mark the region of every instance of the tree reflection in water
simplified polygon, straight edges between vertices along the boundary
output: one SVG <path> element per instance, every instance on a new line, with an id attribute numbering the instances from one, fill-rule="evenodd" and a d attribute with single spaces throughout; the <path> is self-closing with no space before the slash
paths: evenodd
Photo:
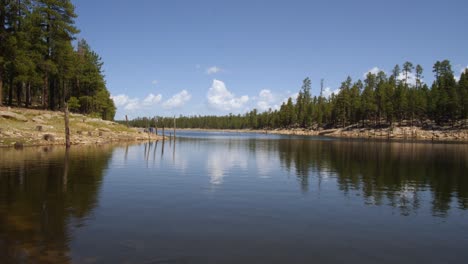
<path id="1" fill-rule="evenodd" d="M 204 182 L 211 185 L 210 193 L 217 192 L 226 199 L 237 194 L 238 188 L 250 187 L 255 190 L 259 185 L 281 183 L 288 174 L 296 176 L 299 183 L 299 189 L 305 196 L 317 190 L 334 195 L 350 197 L 355 201 L 372 206 L 388 206 L 405 216 L 428 210 L 435 216 L 447 217 L 452 208 L 466 210 L 468 205 L 468 156 L 467 145 L 404 143 L 392 143 L 372 141 L 320 140 L 281 137 L 277 138 L 255 138 L 239 136 L 235 137 L 219 137 L 179 138 L 175 141 L 151 142 L 124 148 L 114 156 L 113 162 L 122 157 L 122 165 L 136 174 L 143 168 L 145 173 L 162 172 L 160 177 L 147 177 L 143 180 L 166 181 L 159 193 L 171 195 L 181 189 L 192 191 L 195 199 L 202 199 L 206 193 L 193 190 L 194 186 L 203 186 Z M 0 259 L 14 263 L 45 262 L 71 262 L 71 244 L 74 228 L 84 226 L 96 207 L 103 178 L 115 148 L 111 146 L 100 147 L 72 148 L 68 153 L 62 148 L 26 149 L 22 151 L 2 150 L 0 162 Z M 263 185 L 262 195 L 275 195 L 275 190 Z M 297 192 L 294 183 L 291 190 L 287 184 L 283 190 Z M 232 184 L 231 192 L 223 186 Z M 176 177 L 180 174 L 190 176 L 186 178 Z M 251 205 L 247 202 L 244 207 L 249 209 Z M 255 196 L 255 191 L 246 193 Z M 162 199 L 161 203 L 170 202 Z"/>
<path id="2" fill-rule="evenodd" d="M 207 173 L 212 183 L 223 184 L 223 179 L 226 174 L 234 169 L 241 170 L 248 174 L 256 173 L 258 177 L 265 177 L 266 172 L 277 175 L 278 170 L 286 171 L 297 176 L 301 191 L 307 193 L 311 189 L 319 189 L 323 181 L 336 182 L 336 188 L 345 195 L 361 196 L 366 205 L 390 206 L 399 210 L 402 215 L 414 214 L 421 206 L 429 206 L 433 216 L 445 216 L 453 205 L 463 210 L 468 208 L 468 145 L 464 144 L 441 144 L 355 140 L 332 140 L 307 138 L 267 137 L 260 138 L 239 136 L 234 134 L 224 134 L 214 139 L 209 136 L 196 138 L 180 138 L 181 153 L 186 153 L 194 149 L 201 152 L 206 164 Z M 257 171 L 252 173 L 252 167 L 256 167 Z"/>
<path id="3" fill-rule="evenodd" d="M 377 205 L 388 204 L 399 209 L 403 215 L 407 215 L 417 210 L 421 206 L 420 197 L 421 191 L 430 191 L 432 198 L 432 211 L 434 215 L 444 216 L 453 204 L 455 197 L 459 208 L 467 209 L 468 203 L 468 178 L 466 174 L 468 170 L 468 146 L 464 145 L 383 142 L 371 141 L 318 141 L 296 140 L 280 140 L 278 146 L 280 161 L 287 170 L 294 170 L 299 180 L 303 191 L 308 191 L 310 176 L 320 178 L 324 175 L 335 177 L 339 188 L 346 196 L 352 191 L 358 191 L 364 198 L 366 203 Z"/>
<path id="4" fill-rule="evenodd" d="M 70 261 L 70 252 L 69 243 L 72 238 L 72 228 L 83 226 L 97 204 L 99 192 L 104 172 L 107 167 L 112 154 L 112 147 L 98 147 L 72 148 L 69 152 L 62 148 L 46 148 L 26 149 L 22 151 L 8 150 L 2 150 L 2 157 L 0 164 L 0 259 L 14 263 L 66 263 Z"/>

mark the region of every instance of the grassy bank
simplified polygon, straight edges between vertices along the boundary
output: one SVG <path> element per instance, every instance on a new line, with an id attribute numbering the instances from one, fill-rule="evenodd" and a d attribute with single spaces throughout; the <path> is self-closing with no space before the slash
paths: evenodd
<path id="1" fill-rule="evenodd" d="M 0 147 L 27 146 L 60 145 L 65 145 L 65 135 L 64 116 L 63 112 L 50 111 L 16 108 L 0 107 Z M 126 126 L 113 122 L 78 114 L 70 114 L 70 137 L 72 145 L 85 144 L 102 144 L 116 142 L 147 140 L 156 140 L 161 139 L 161 137 L 144 133 L 133 128 L 127 128 Z"/>

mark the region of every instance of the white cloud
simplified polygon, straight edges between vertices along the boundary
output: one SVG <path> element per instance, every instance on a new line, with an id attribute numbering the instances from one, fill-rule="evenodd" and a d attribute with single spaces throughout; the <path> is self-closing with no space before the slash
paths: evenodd
<path id="1" fill-rule="evenodd" d="M 383 70 L 377 67 L 374 67 L 372 68 L 363 74 L 363 78 L 366 79 L 366 78 L 368 74 L 369 73 L 373 73 L 371 74 L 377 75 L 380 71 L 384 71 Z"/>
<path id="2" fill-rule="evenodd" d="M 217 73 L 222 71 L 222 69 L 216 66 L 213 66 L 209 68 L 206 71 L 207 74 L 209 75 Z"/>
<path id="3" fill-rule="evenodd" d="M 299 94 L 298 92 L 294 93 L 290 93 L 290 91 L 286 92 L 290 95 L 285 96 L 281 102 L 281 104 L 286 103 L 289 99 L 290 98 L 291 98 L 293 103 L 296 103 L 297 102 L 297 98 Z M 278 110 L 280 107 L 281 106 L 278 106 Z"/>
<path id="4" fill-rule="evenodd" d="M 408 73 L 408 81 L 407 81 L 409 86 L 410 85 L 415 86 L 416 84 L 416 77 L 414 73 L 412 72 L 410 73 Z M 397 80 L 404 82 L 405 80 L 405 76 L 404 72 L 402 72 L 398 75 Z"/>
<path id="5" fill-rule="evenodd" d="M 131 111 L 136 110 L 140 108 L 139 99 L 137 98 L 129 98 L 128 95 L 122 94 L 118 94 L 120 95 L 112 96 L 111 97 L 111 98 L 114 102 L 117 108 L 122 108 L 126 110 Z"/>
<path id="6" fill-rule="evenodd" d="M 211 185 L 221 185 L 226 177 L 233 168 L 237 168 L 246 169 L 248 165 L 248 155 L 245 155 L 241 146 L 242 142 L 234 142 L 229 145 L 229 155 L 226 155 L 225 148 L 224 146 L 215 147 L 207 154 L 206 159 L 206 167 L 210 181 Z"/>
<path id="7" fill-rule="evenodd" d="M 280 108 L 279 107 L 279 106 L 274 104 L 275 102 L 275 97 L 270 90 L 266 89 L 264 89 L 260 91 L 257 104 L 258 110 L 262 112 L 267 110 L 271 108 L 274 109 Z"/>
<path id="8" fill-rule="evenodd" d="M 131 99 L 130 99 L 128 103 L 125 105 L 124 109 L 129 111 L 133 111 L 139 109 L 140 109 L 141 106 L 139 102 L 139 99 L 135 98 Z"/>
<path id="9" fill-rule="evenodd" d="M 465 72 L 465 70 L 468 70 L 468 66 L 464 67 L 463 69 L 463 66 L 460 70 L 460 73 L 457 77 L 457 74 L 454 74 L 454 77 L 457 82 L 460 80 L 461 74 Z"/>
<path id="10" fill-rule="evenodd" d="M 169 99 L 163 103 L 163 107 L 167 109 L 177 108 L 182 106 L 191 99 L 191 94 L 186 90 L 182 90 L 182 91 L 176 94 Z"/>
<path id="11" fill-rule="evenodd" d="M 255 153 L 255 163 L 257 167 L 258 174 L 260 178 L 270 178 L 272 170 L 272 166 L 269 164 L 278 164 L 279 162 L 278 158 L 274 155 L 272 155 L 273 153 L 269 151 L 265 151 L 262 149 L 258 149 Z"/>
<path id="12" fill-rule="evenodd" d="M 455 79 L 457 79 L 457 82 L 460 78 L 461 74 L 465 72 L 466 71 L 468 71 L 468 66 L 464 67 L 463 66 L 460 70 L 460 72 L 459 76 Z"/>
<path id="13" fill-rule="evenodd" d="M 158 80 L 154 80 L 150 83 L 152 83 L 152 85 L 156 85 L 160 82 Z"/>
<path id="14" fill-rule="evenodd" d="M 264 89 L 260 91 L 259 96 L 261 99 L 269 102 L 273 101 L 274 99 L 273 95 L 270 90 L 266 89 Z"/>
<path id="15" fill-rule="evenodd" d="M 129 97 L 127 95 L 123 94 L 118 94 L 120 95 L 112 96 L 111 97 L 111 98 L 116 106 L 116 107 L 120 107 L 126 105 L 129 100 Z"/>
<path id="16" fill-rule="evenodd" d="M 337 95 L 338 94 L 340 90 L 339 88 L 334 90 L 331 89 L 333 88 L 327 87 L 323 90 L 323 92 L 322 96 L 326 98 L 328 98 L 333 94 Z"/>
<path id="17" fill-rule="evenodd" d="M 115 96 L 111 96 L 111 98 L 114 102 L 116 107 L 123 110 L 131 112 L 142 109 L 145 107 L 152 106 L 158 104 L 162 99 L 162 95 L 158 94 L 157 96 L 151 93 L 149 95 L 145 97 L 143 101 L 142 101 L 138 98 L 130 98 L 128 95 L 124 94 L 120 94 Z"/>
<path id="18" fill-rule="evenodd" d="M 413 86 L 416 85 L 416 76 L 414 72 L 410 72 L 412 73 L 408 73 L 408 84 Z M 364 73 L 363 78 L 366 79 L 368 73 L 372 73 L 372 74 L 376 75 L 381 71 L 385 71 L 377 67 L 374 67 Z M 397 80 L 402 81 L 406 80 L 405 79 L 405 76 L 403 72 L 400 72 L 400 73 L 397 78 Z M 423 81 L 422 78 L 421 81 Z M 337 91 L 336 89 L 335 91 Z M 331 93 L 330 94 L 331 96 Z"/>
<path id="19" fill-rule="evenodd" d="M 297 92 L 295 93 L 294 93 L 290 96 L 288 97 L 291 97 L 293 102 L 296 103 L 297 101 L 297 97 L 298 99 L 299 93 Z"/>
<path id="20" fill-rule="evenodd" d="M 161 94 L 155 95 L 151 93 L 143 100 L 143 104 L 146 106 L 149 106 L 157 104 L 162 101 L 162 96 Z"/>
<path id="21" fill-rule="evenodd" d="M 223 82 L 215 79 L 212 84 L 207 94 L 208 104 L 213 108 L 226 111 L 237 110 L 241 108 L 249 101 L 249 97 L 246 95 L 239 97 L 235 97 L 235 95 L 228 90 Z"/>
<path id="22" fill-rule="evenodd" d="M 259 101 L 257 104 L 257 109 L 261 112 L 268 110 L 270 108 L 271 108 L 269 104 L 267 102 L 263 101 Z"/>

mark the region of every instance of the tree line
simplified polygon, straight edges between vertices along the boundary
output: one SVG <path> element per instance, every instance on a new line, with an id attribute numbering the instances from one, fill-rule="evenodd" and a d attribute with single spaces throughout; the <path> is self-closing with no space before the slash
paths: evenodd
<path id="1" fill-rule="evenodd" d="M 468 119 L 468 69 L 463 72 L 457 82 L 449 60 L 435 62 L 433 69 L 435 79 L 430 88 L 423 80 L 423 68 L 419 65 L 414 66 L 412 62 L 406 62 L 402 65 L 396 65 L 389 76 L 383 71 L 375 73 L 368 72 L 364 80 L 353 81 L 349 76 L 342 82 L 338 93 L 327 97 L 323 96 L 323 83 L 322 81 L 320 96 L 311 96 L 311 81 L 308 77 L 304 80 L 297 99 L 290 98 L 277 110 L 270 110 L 260 113 L 255 109 L 242 115 L 208 116 L 181 116 L 177 118 L 177 128 L 234 129 L 249 129 L 300 128 L 311 129 L 341 127 L 356 125 L 364 127 L 389 126 L 402 124 L 420 126 L 434 122 L 439 125 L 453 125 L 458 121 Z M 130 125 L 138 127 L 173 127 L 173 117 L 140 117 L 130 121 Z"/>
<path id="2" fill-rule="evenodd" d="M 74 20 L 77 16 L 70 0 L 0 0 L 0 106 L 5 105 L 23 107 L 39 107 L 45 109 L 55 110 L 62 109 L 67 102 L 71 111 L 94 115 L 111 121 L 114 117 L 116 108 L 106 87 L 102 68 L 103 62 L 97 53 L 92 50 L 85 40 L 74 41 L 79 31 L 76 27 Z"/>

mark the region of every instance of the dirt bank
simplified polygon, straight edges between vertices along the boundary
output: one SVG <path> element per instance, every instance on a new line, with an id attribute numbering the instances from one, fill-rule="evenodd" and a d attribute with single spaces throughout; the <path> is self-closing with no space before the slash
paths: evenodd
<path id="1" fill-rule="evenodd" d="M 0 107 L 0 147 L 27 146 L 58 145 L 65 145 L 64 113 L 60 112 L 16 108 Z M 85 144 L 102 144 L 114 142 L 119 142 L 162 139 L 162 137 L 151 134 L 144 133 L 135 129 L 109 121 L 77 114 L 70 114 L 70 137 L 72 145 Z"/>

